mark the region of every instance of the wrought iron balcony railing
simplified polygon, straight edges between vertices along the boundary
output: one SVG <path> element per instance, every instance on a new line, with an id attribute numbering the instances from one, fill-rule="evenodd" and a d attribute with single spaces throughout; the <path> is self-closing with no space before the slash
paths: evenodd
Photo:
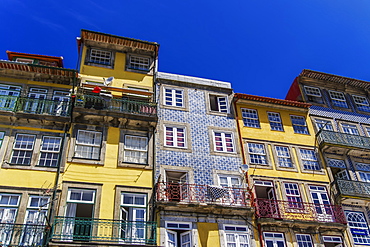
<path id="1" fill-rule="evenodd" d="M 370 183 L 358 181 L 345 180 L 341 180 L 337 179 L 336 182 L 338 189 L 339 193 L 343 196 L 351 196 L 365 198 L 370 198 Z"/>
<path id="2" fill-rule="evenodd" d="M 8 96 L 0 95 L 0 110 L 6 111 L 28 113 L 33 114 L 37 114 L 57 116 L 63 116 L 67 117 L 70 116 L 70 101 L 49 100 L 43 99 L 39 99 L 24 97 Z"/>
<path id="3" fill-rule="evenodd" d="M 163 182 L 159 182 L 156 186 L 156 200 L 159 202 L 176 202 L 188 204 L 216 204 L 229 207 L 250 207 L 249 193 L 246 188 L 228 187 L 221 187 L 206 185 L 190 184 L 168 183 Z"/>
<path id="4" fill-rule="evenodd" d="M 118 98 L 108 98 L 106 99 L 99 96 L 84 94 L 86 95 L 77 95 L 76 102 L 76 107 L 82 107 L 90 109 L 104 110 L 123 113 L 144 115 L 149 116 L 156 116 L 156 104 L 152 102 L 141 101 L 124 98 L 116 99 Z"/>
<path id="5" fill-rule="evenodd" d="M 51 238 L 52 241 L 62 241 L 73 242 L 73 241 L 114 243 L 119 244 L 151 245 L 156 245 L 156 222 L 136 221 L 137 222 L 130 221 L 98 219 L 82 218 L 68 217 L 55 217 Z"/>
<path id="6" fill-rule="evenodd" d="M 368 137 L 356 135 L 347 134 L 343 133 L 324 130 L 322 130 L 318 135 L 318 142 L 320 146 L 327 145 L 333 145 L 346 146 L 364 149 L 370 149 L 370 138 Z"/>
<path id="7" fill-rule="evenodd" d="M 319 204 L 300 202 L 295 202 L 275 200 L 261 199 L 257 198 L 255 201 L 256 213 L 257 217 L 262 218 L 270 218 L 286 220 L 294 220 L 307 221 L 320 222 L 337 223 L 346 224 L 346 219 L 343 211 L 341 206 L 336 205 L 324 204 Z"/>
<path id="8" fill-rule="evenodd" d="M 20 224 L 0 223 L 0 246 L 4 247 L 13 246 L 22 246 L 26 247 L 30 246 L 34 247 L 39 246 L 45 246 L 44 241 L 46 236 L 47 230 L 46 226 L 42 225 Z"/>

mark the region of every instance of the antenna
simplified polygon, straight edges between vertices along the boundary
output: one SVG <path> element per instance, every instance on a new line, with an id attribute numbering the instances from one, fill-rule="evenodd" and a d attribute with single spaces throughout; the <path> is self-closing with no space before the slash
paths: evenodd
<path id="1" fill-rule="evenodd" d="M 103 78 L 104 80 L 104 84 L 105 86 L 109 86 L 111 84 L 114 79 L 114 77 L 112 76 L 108 78 L 107 79 Z"/>
<path id="2" fill-rule="evenodd" d="M 249 165 L 248 164 L 244 164 L 240 166 L 240 170 L 244 173 L 246 173 L 249 169 Z"/>

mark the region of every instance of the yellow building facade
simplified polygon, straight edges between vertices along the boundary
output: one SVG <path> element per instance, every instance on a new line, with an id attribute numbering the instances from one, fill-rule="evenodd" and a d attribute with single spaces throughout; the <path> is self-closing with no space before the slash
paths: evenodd
<path id="1" fill-rule="evenodd" d="M 325 166 L 316 148 L 317 144 L 313 127 L 308 115 L 309 104 L 236 93 L 234 97 L 234 103 L 236 110 L 237 122 L 244 153 L 244 163 L 249 165 L 248 176 L 248 182 L 251 193 L 256 216 L 253 222 L 256 246 L 334 246 L 338 242 L 344 243 L 343 232 L 346 227 L 346 222 L 342 207 L 333 205 L 334 201 L 331 197 L 330 182 Z"/>

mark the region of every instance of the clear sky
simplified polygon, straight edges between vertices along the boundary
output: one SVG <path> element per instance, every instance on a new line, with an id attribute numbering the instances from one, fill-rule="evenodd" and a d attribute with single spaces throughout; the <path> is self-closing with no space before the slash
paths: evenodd
<path id="1" fill-rule="evenodd" d="M 0 28 L 0 59 L 6 59 L 6 50 L 57 56 L 63 56 L 65 67 L 76 68 L 77 54 L 76 41 L 81 29 L 85 29 L 160 43 L 159 60 L 159 71 L 207 78 L 231 82 L 235 92 L 278 98 L 285 98 L 286 93 L 295 77 L 304 69 L 309 69 L 370 81 L 370 0 L 232 0 L 226 1 L 206 0 L 0 0 L 1 23 Z"/>

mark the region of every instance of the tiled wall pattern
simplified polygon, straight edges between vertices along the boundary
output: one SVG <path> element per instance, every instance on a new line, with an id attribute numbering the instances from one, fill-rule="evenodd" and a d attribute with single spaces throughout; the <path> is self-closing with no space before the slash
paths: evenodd
<path id="1" fill-rule="evenodd" d="M 188 97 L 189 111 L 167 109 L 161 108 L 160 102 L 158 101 L 159 105 L 158 115 L 159 121 L 167 121 L 190 124 L 191 152 L 173 151 L 163 150 L 160 145 L 161 134 L 157 133 L 156 138 L 156 178 L 158 178 L 160 165 L 168 165 L 175 166 L 192 167 L 194 172 L 194 182 L 197 184 L 211 185 L 216 183 L 213 179 L 213 170 L 237 171 L 242 163 L 241 157 L 235 157 L 216 155 L 211 155 L 210 151 L 210 138 L 208 130 L 209 126 L 228 128 L 236 130 L 236 123 L 235 119 L 224 116 L 220 116 L 211 114 L 207 114 L 206 101 L 206 94 L 204 90 L 192 88 L 188 88 Z M 158 95 L 159 101 L 164 98 Z M 159 87 L 156 92 L 161 92 Z M 236 146 L 236 141 L 235 138 L 233 139 Z M 237 133 L 235 131 L 234 138 Z"/>

